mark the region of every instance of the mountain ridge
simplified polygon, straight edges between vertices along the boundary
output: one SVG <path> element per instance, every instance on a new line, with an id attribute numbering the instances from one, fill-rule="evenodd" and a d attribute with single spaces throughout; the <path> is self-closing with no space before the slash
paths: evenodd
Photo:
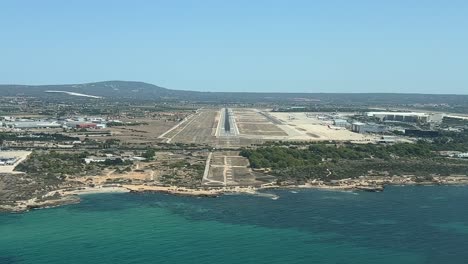
<path id="1" fill-rule="evenodd" d="M 111 81 L 105 81 L 77 84 L 32 85 L 4 84 L 0 84 L 0 96 L 27 96 L 43 98 L 47 98 L 51 97 L 62 98 L 70 97 L 70 95 L 57 93 L 51 94 L 46 91 L 56 91 L 69 92 L 90 95 L 110 99 L 163 100 L 179 100 L 213 102 L 263 102 L 280 101 L 313 102 L 353 103 L 354 102 L 383 103 L 395 102 L 402 103 L 428 103 L 441 104 L 445 103 L 458 104 L 468 104 L 468 95 L 441 94 L 397 93 L 312 93 L 244 92 L 208 92 L 170 89 L 145 82 L 135 81 L 129 81 L 113 80 Z"/>

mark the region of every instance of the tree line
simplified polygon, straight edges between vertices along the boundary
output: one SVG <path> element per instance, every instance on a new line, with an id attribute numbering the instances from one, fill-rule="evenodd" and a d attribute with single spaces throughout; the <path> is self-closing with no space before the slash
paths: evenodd
<path id="1" fill-rule="evenodd" d="M 314 178 L 325 180 L 348 178 L 371 175 L 381 176 L 392 175 L 412 175 L 419 176 L 438 175 L 442 176 L 453 175 L 468 175 L 468 162 L 464 160 L 451 159 L 440 156 L 436 151 L 443 150 L 466 149 L 468 141 L 464 141 L 466 133 L 448 141 L 441 140 L 432 142 L 422 141 L 415 143 L 402 143 L 391 145 L 361 144 L 341 144 L 319 143 L 307 145 L 286 146 L 277 145 L 265 146 L 254 149 L 243 149 L 240 154 L 249 159 L 251 168 L 266 168 L 271 169 L 271 173 L 281 180 L 288 180 L 303 181 Z"/>

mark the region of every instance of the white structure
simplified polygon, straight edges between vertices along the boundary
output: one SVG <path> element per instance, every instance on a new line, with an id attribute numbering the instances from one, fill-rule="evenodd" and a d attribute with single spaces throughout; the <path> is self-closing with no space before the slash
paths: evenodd
<path id="1" fill-rule="evenodd" d="M 8 121 L 14 121 L 17 119 L 15 117 L 9 116 L 3 116 L 2 115 L 1 120 Z"/>
<path id="2" fill-rule="evenodd" d="M 5 122 L 5 125 L 12 128 L 24 129 L 28 129 L 30 128 L 34 129 L 41 128 L 60 128 L 62 125 L 56 122 L 40 121 L 18 121 L 16 122 Z"/>
<path id="3" fill-rule="evenodd" d="M 0 165 L 14 165 L 18 159 L 17 157 L 0 157 Z"/>
<path id="4" fill-rule="evenodd" d="M 145 161 L 146 159 L 147 158 L 136 156 L 129 158 L 129 160 L 140 161 Z"/>
<path id="5" fill-rule="evenodd" d="M 383 125 L 374 124 L 372 123 L 368 123 L 354 122 L 351 127 L 351 129 L 353 132 L 360 133 L 382 133 L 387 131 L 387 127 Z"/>
<path id="6" fill-rule="evenodd" d="M 413 122 L 419 122 L 423 123 L 434 122 L 442 122 L 444 114 L 432 114 L 416 112 L 366 112 L 367 116 L 371 117 L 375 117 L 382 121 L 390 121 Z"/>
<path id="7" fill-rule="evenodd" d="M 337 127 L 348 127 L 351 125 L 346 121 L 348 120 L 340 119 L 334 119 L 333 121 L 333 125 Z"/>
<path id="8" fill-rule="evenodd" d="M 85 158 L 84 160 L 86 164 L 88 164 L 94 162 L 105 162 L 107 159 L 107 157 L 87 157 L 89 158 Z"/>

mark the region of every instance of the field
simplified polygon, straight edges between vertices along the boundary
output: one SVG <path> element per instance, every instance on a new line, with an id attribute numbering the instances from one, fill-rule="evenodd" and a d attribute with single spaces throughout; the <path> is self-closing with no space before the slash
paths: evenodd
<path id="1" fill-rule="evenodd" d="M 238 123 L 239 130 L 241 134 L 248 135 L 255 135 L 274 136 L 287 136 L 287 133 L 282 130 L 276 126 L 272 124 L 264 123 L 249 123 L 241 122 L 243 123 Z"/>
<path id="2" fill-rule="evenodd" d="M 131 126 L 116 126 L 105 129 L 111 131 L 113 139 L 118 139 L 123 142 L 132 143 L 149 143 L 154 142 L 161 141 L 158 137 L 177 123 L 173 121 L 160 120 L 142 119 L 132 119 L 131 122 L 142 122 L 146 123 L 145 125 Z"/>
<path id="3" fill-rule="evenodd" d="M 201 171 L 197 168 L 203 168 L 206 160 L 206 153 L 200 152 L 192 152 L 190 156 L 185 153 L 157 152 L 155 160 L 142 162 L 136 162 L 130 166 L 131 170 L 127 171 L 120 171 L 113 167 L 106 168 L 101 174 L 91 177 L 87 176 L 83 177 L 76 177 L 72 180 L 98 185 L 115 183 L 122 184 L 137 184 L 162 185 L 166 184 L 190 187 L 201 185 Z"/>
<path id="4" fill-rule="evenodd" d="M 260 185 L 265 182 L 257 178 L 254 172 L 248 167 L 249 163 L 246 158 L 239 156 L 239 152 L 226 151 L 222 152 L 213 152 L 211 155 L 211 160 L 209 164 L 209 169 L 208 173 L 204 178 L 202 184 L 205 186 L 241 186 Z"/>

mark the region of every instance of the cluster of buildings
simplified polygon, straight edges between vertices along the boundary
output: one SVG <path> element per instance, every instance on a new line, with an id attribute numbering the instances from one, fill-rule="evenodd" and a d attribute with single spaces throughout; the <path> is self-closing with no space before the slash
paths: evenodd
<path id="1" fill-rule="evenodd" d="M 107 127 L 107 122 L 121 122 L 117 120 L 106 120 L 105 118 L 95 117 L 80 117 L 70 118 L 56 119 L 36 120 L 4 116 L 0 118 L 0 126 L 5 128 L 18 129 L 42 129 L 59 128 L 74 129 L 72 128 L 81 129 L 102 129 Z"/>
<path id="2" fill-rule="evenodd" d="M 339 128 L 345 128 L 357 133 L 367 133 L 382 134 L 390 130 L 399 130 L 406 135 L 417 137 L 436 137 L 440 135 L 440 131 L 418 129 L 418 125 L 423 124 L 438 124 L 442 123 L 445 117 L 455 118 L 450 116 L 440 113 L 402 112 L 368 112 L 363 115 L 368 119 L 371 118 L 372 122 L 362 122 L 344 118 L 336 115 L 327 115 L 323 117 L 333 121 L 333 126 Z M 415 129 L 399 129 L 394 126 L 389 126 L 393 123 L 399 123 L 397 122 L 412 124 Z M 464 119 L 468 119 L 468 117 L 458 116 L 456 118 Z"/>
<path id="3" fill-rule="evenodd" d="M 378 119 L 382 122 L 389 121 L 405 122 L 420 123 L 439 123 L 443 121 L 444 114 L 439 113 L 433 114 L 424 113 L 416 112 L 368 112 L 365 114 L 369 117 L 374 117 Z"/>

